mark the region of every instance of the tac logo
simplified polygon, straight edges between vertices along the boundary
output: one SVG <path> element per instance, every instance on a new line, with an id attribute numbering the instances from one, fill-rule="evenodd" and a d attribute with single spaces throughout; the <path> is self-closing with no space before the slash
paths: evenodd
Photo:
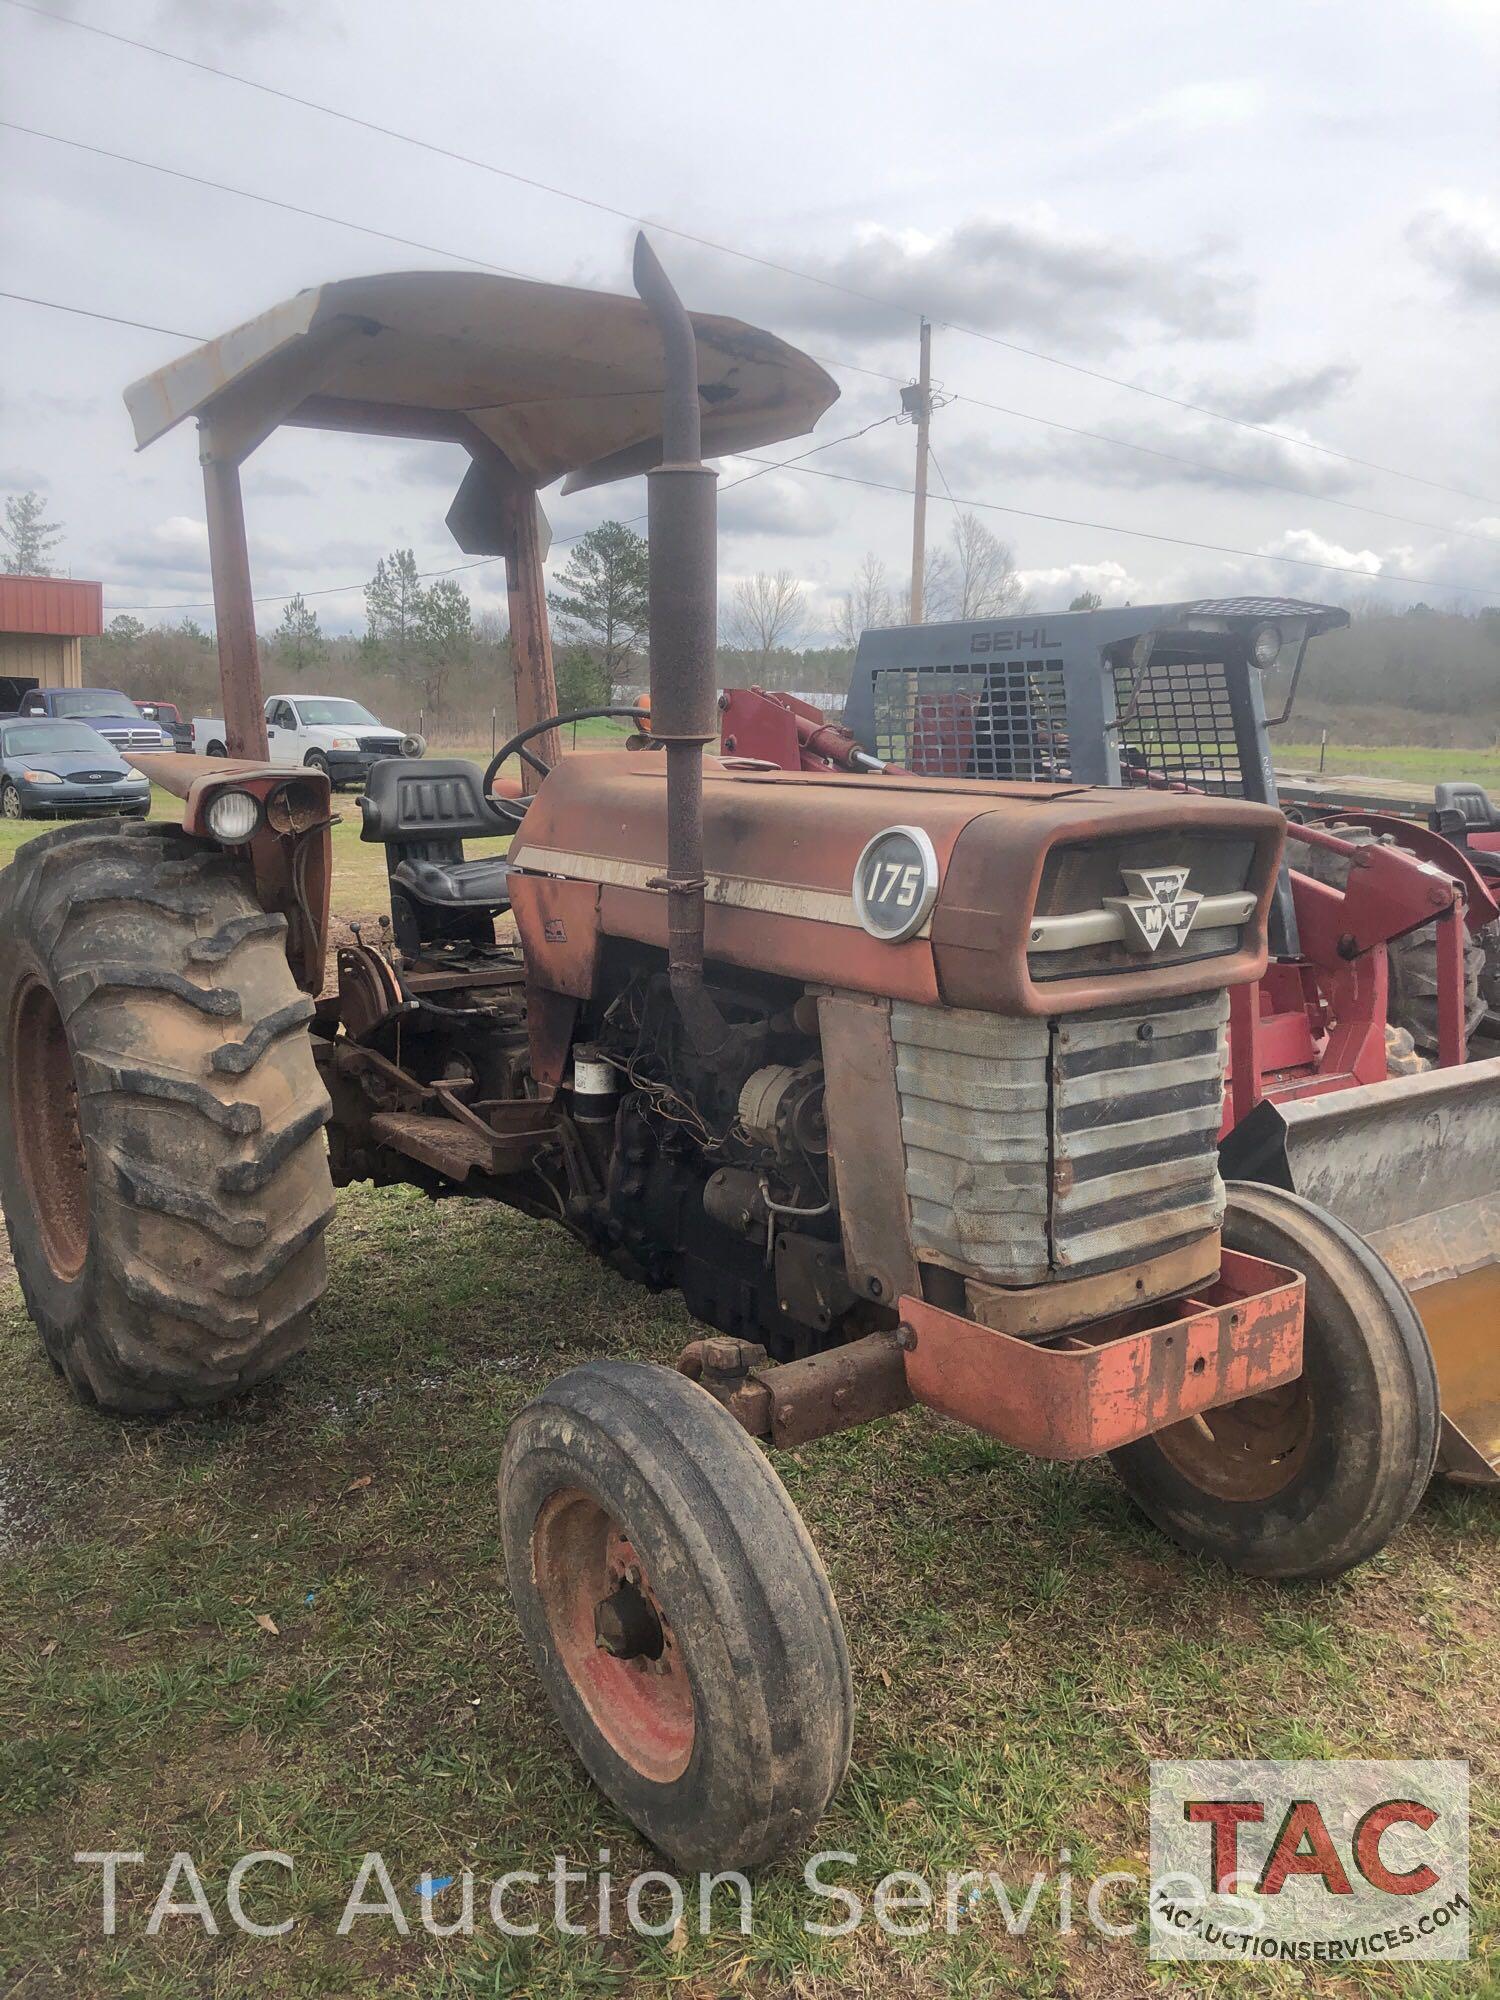
<path id="1" fill-rule="evenodd" d="M 1338 1762 L 1190 1762 L 1153 1764 L 1151 1786 L 1151 1956 L 1156 1957 L 1353 1965 L 1398 1959 L 1463 1959 L 1469 1955 L 1468 1766 L 1462 1762 L 1349 1760 Z"/>
<path id="2" fill-rule="evenodd" d="M 1126 945 L 1131 951 L 1154 953 L 1168 934 L 1181 946 L 1186 940 L 1203 897 L 1187 888 L 1189 869 L 1164 867 L 1158 868 L 1122 868 L 1121 873 L 1128 895 L 1103 899 L 1106 907 L 1121 912 L 1126 924 Z"/>

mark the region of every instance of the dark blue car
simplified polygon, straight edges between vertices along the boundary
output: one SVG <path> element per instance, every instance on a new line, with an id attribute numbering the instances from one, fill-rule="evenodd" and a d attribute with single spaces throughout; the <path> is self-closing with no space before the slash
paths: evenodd
<path id="1" fill-rule="evenodd" d="M 11 719 L 0 722 L 0 816 L 11 820 L 35 816 L 118 814 L 144 819 L 150 808 L 150 787 L 143 775 L 133 770 L 107 742 L 83 722 L 39 718 Z"/>

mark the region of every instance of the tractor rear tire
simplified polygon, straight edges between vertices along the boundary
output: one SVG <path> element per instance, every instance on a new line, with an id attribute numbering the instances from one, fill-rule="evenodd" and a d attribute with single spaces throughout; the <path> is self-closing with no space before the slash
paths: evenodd
<path id="1" fill-rule="evenodd" d="M 213 1402 L 270 1374 L 303 1345 L 325 1280 L 323 1234 L 333 1210 L 324 1128 L 330 1110 L 305 1029 L 313 1004 L 296 989 L 284 952 L 285 918 L 261 910 L 245 872 L 221 853 L 168 828 L 111 819 L 40 835 L 20 850 L 0 881 L 0 1198 L 26 1304 L 54 1364 L 83 1399 L 115 1411 L 160 1413 Z"/>
<path id="2" fill-rule="evenodd" d="M 1437 927 L 1431 923 L 1387 943 L 1388 985 L 1387 1017 L 1390 1025 L 1408 1032 L 1417 1054 L 1433 1058 L 1439 1052 Z M 1485 968 L 1485 947 L 1466 930 L 1464 937 L 1464 1011 L 1466 1044 L 1471 1041 L 1486 1015 L 1486 1002 L 1481 989 Z M 1347 888 L 1351 864 L 1350 857 L 1314 848 L 1306 865 L 1314 878 L 1341 889 Z M 1325 830 L 1354 846 L 1381 845 L 1400 848 L 1394 837 L 1361 825 L 1331 821 Z M 1391 1074 L 1411 1073 L 1403 1068 Z"/>
<path id="3" fill-rule="evenodd" d="M 1418 1052 L 1433 1057 L 1439 1052 L 1438 942 L 1436 925 L 1428 925 L 1388 943 L 1388 1019 L 1409 1031 Z M 1486 1016 L 1486 1002 L 1481 988 L 1486 958 L 1482 944 L 1466 930 L 1464 937 L 1464 1034 L 1467 1047 Z"/>
<path id="4" fill-rule="evenodd" d="M 1439 1386 L 1430 1346 L 1411 1300 L 1385 1264 L 1361 1237 L 1316 1205 L 1277 1189 L 1232 1182 L 1224 1228 L 1225 1246 L 1296 1269 L 1307 1279 L 1303 1375 L 1292 1385 L 1210 1411 L 1110 1454 L 1135 1503 L 1174 1541 L 1248 1574 L 1290 1580 L 1332 1577 L 1372 1557 L 1409 1520 L 1433 1474 L 1440 1436 Z"/>
<path id="5" fill-rule="evenodd" d="M 809 1836 L 845 1773 L 852 1739 L 853 1695 L 843 1628 L 823 1565 L 776 1472 L 734 1419 L 703 1389 L 671 1369 L 639 1362 L 589 1362 L 553 1382 L 517 1418 L 507 1437 L 499 1479 L 505 1560 L 525 1644 L 564 1730 L 594 1782 L 655 1845 L 685 1870 L 746 1869 Z"/>

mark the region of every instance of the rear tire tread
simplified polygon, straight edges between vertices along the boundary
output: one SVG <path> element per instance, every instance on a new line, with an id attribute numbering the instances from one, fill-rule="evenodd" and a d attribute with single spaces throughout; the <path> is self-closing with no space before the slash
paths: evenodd
<path id="1" fill-rule="evenodd" d="M 87 1400 L 118 1410 L 150 1413 L 203 1406 L 269 1374 L 305 1344 L 325 1279 L 324 1234 L 334 1208 L 322 1128 L 331 1112 L 306 1031 L 314 1006 L 297 992 L 284 951 L 285 920 L 259 908 L 248 871 L 176 829 L 117 822 L 67 826 L 27 843 L 0 879 L 0 1033 L 9 1041 L 10 999 L 23 979 L 40 979 L 56 996 L 73 1062 L 81 1139 L 89 1166 L 84 1267 L 74 1279 L 59 1275 L 45 1252 L 13 1127 L 27 1113 L 24 1080 L 0 1092 L 0 1196 L 24 1297 L 53 1362 Z M 218 968 L 233 957 L 234 987 L 215 985 Z"/>

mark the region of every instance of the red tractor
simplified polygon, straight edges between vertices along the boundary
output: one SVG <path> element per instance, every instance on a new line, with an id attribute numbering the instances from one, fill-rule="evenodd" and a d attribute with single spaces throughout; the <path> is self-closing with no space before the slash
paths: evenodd
<path id="1" fill-rule="evenodd" d="M 1221 1158 L 1225 1176 L 1298 1190 L 1359 1230 L 1392 1267 L 1421 1309 L 1444 1388 L 1443 1468 L 1454 1478 L 1490 1486 L 1500 1481 L 1500 1408 L 1491 1387 L 1500 1328 L 1495 1266 L 1500 1237 L 1500 1062 L 1485 1059 L 1487 1008 L 1500 955 L 1500 836 L 1491 804 L 1479 787 L 1447 785 L 1426 824 L 1387 811 L 1316 805 L 1303 794 L 1288 810 L 1288 862 L 1271 908 L 1269 964 L 1259 984 L 1232 992 Z M 792 769 L 915 772 L 1000 780 L 1084 778 L 1130 789 L 1240 797 L 1280 805 L 1269 732 L 1289 719 L 1310 640 L 1349 619 L 1342 609 L 1288 600 L 1240 598 L 868 631 L 861 637 L 842 723 L 799 696 L 740 687 L 721 695 L 721 747 Z M 1262 680 L 1282 661 L 1291 669 L 1280 714 L 1268 718 Z M 1196 890 L 1175 872 L 1162 913 L 1163 934 Z"/>
<path id="2" fill-rule="evenodd" d="M 1224 1186 L 1217 1155 L 1231 997 L 1263 980 L 1286 823 L 1267 803 L 1146 788 L 775 768 L 715 755 L 716 478 L 701 456 L 806 431 L 835 394 L 818 366 L 758 329 L 684 310 L 643 238 L 633 301 L 473 274 L 417 273 L 313 289 L 128 391 L 140 442 L 196 417 L 207 485 L 229 759 L 140 759 L 183 803 L 182 824 L 69 827 L 23 848 L 0 885 L 0 1012 L 9 1085 L 0 1098 L 0 1192 L 28 1305 L 58 1370 L 82 1395 L 123 1411 L 202 1404 L 267 1374 L 313 1334 L 334 1180 L 404 1181 L 545 1216 L 644 1284 L 676 1287 L 705 1330 L 673 1368 L 594 1361 L 553 1382 L 513 1423 L 499 1476 L 506 1563 L 525 1649 L 585 1767 L 634 1822 L 683 1867 L 748 1866 L 808 1837 L 848 1763 L 853 1705 L 845 1638 L 822 1564 L 760 1444 L 796 1445 L 918 1402 L 1020 1448 L 1065 1461 L 1108 1452 L 1138 1506 L 1182 1545 L 1260 1576 L 1327 1577 L 1377 1552 L 1415 1509 L 1439 1452 L 1438 1388 L 1424 1326 L 1379 1254 L 1314 1204 L 1277 1188 Z M 328 780 L 268 766 L 237 466 L 281 421 L 461 443 L 473 460 L 449 518 L 464 548 L 506 556 L 518 666 L 520 781 L 442 758 L 377 764 L 362 802 L 364 838 L 386 848 L 396 946 L 341 951 L 336 994 L 322 996 L 330 873 Z M 651 709 L 646 748 L 558 758 L 535 491 L 566 473 L 573 485 L 649 470 Z M 1158 882 L 1185 869 L 1198 886 L 1164 924 Z M 511 831 L 505 858 L 465 857 L 464 841 Z"/>

